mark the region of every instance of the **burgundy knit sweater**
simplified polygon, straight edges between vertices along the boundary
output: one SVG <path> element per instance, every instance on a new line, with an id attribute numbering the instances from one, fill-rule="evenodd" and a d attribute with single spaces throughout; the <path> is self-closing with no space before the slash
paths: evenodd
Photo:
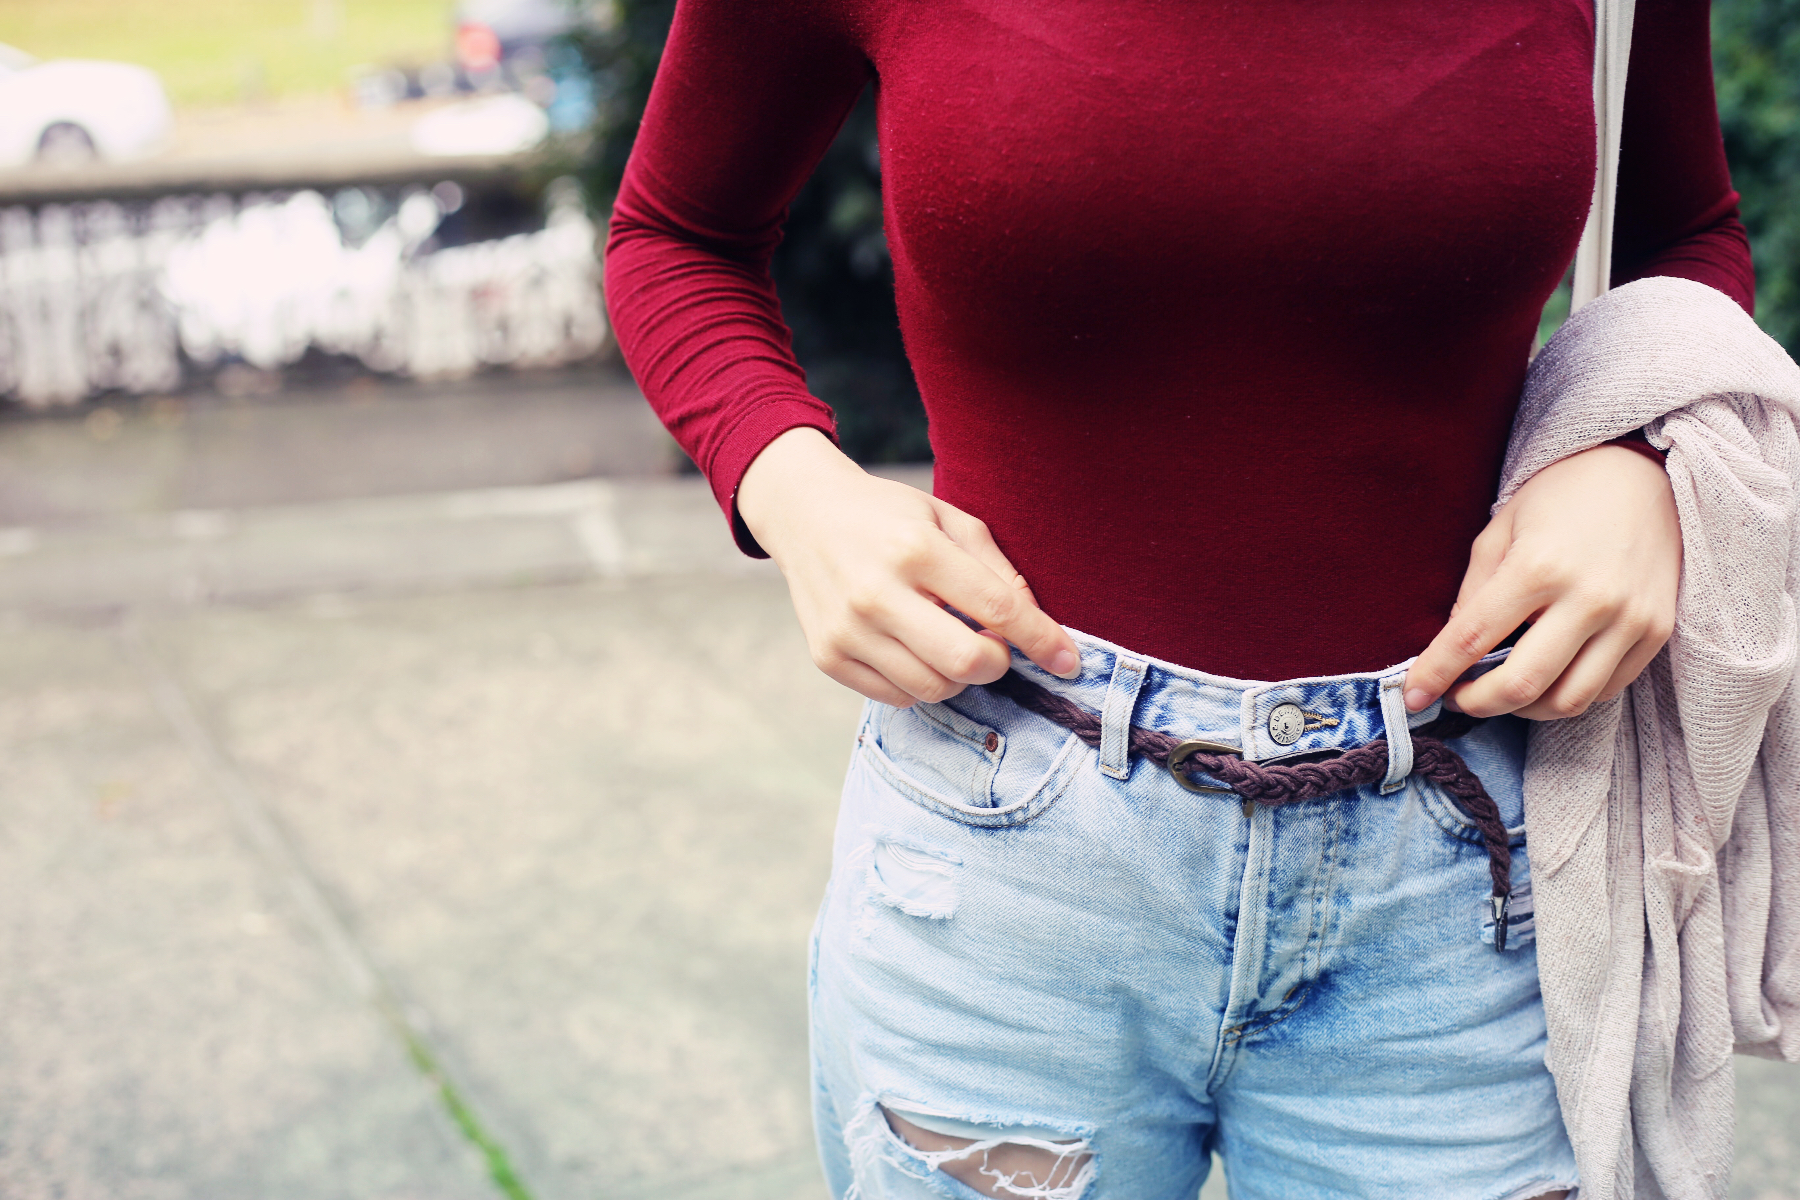
<path id="1" fill-rule="evenodd" d="M 683 0 L 615 210 L 606 264 L 609 308 L 628 361 L 661 417 L 708 477 L 728 515 L 742 472 L 770 440 L 792 426 L 833 427 L 794 359 L 767 268 L 786 208 L 866 83 L 877 83 L 885 213 L 902 330 L 929 415 L 939 497 L 983 519 L 1054 619 L 1132 649 L 1221 674 L 1261 680 L 1380 668 L 1419 652 L 1444 622 L 1491 499 L 1541 307 L 1574 255 L 1595 172 L 1591 5 L 1585 0 L 1385 0 Z M 1664 274 L 1696 279 L 1751 305 L 1751 264 L 1722 150 L 1712 89 L 1706 0 L 1639 0 L 1626 103 L 1614 278 Z"/>

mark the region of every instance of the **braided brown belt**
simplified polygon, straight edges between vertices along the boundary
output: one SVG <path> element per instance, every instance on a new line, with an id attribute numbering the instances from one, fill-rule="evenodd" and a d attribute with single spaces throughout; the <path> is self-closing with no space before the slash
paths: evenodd
<path id="1" fill-rule="evenodd" d="M 1129 752 L 1165 769 L 1188 791 L 1231 793 L 1241 797 L 1248 815 L 1252 804 L 1278 807 L 1317 799 L 1384 780 L 1388 769 L 1388 744 L 1385 737 L 1348 750 L 1306 756 L 1306 761 L 1260 763 L 1246 760 L 1235 750 L 1214 743 L 1190 741 L 1133 725 L 1129 731 Z M 1480 722 L 1477 718 L 1449 712 L 1411 733 L 1414 752 L 1413 772 L 1440 786 L 1450 795 L 1481 834 L 1489 860 L 1497 951 L 1506 948 L 1512 847 L 1497 805 L 1476 775 L 1445 741 L 1465 735 Z M 1011 670 L 985 688 L 1070 731 L 1092 748 L 1101 747 L 1102 717 Z M 1199 782 L 1197 772 L 1226 785 L 1222 788 Z"/>

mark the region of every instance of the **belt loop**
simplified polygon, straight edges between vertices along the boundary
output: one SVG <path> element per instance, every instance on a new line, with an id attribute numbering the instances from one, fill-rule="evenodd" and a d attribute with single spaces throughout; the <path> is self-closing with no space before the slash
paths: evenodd
<path id="1" fill-rule="evenodd" d="M 1146 662 L 1121 655 L 1116 657 L 1115 665 L 1103 703 L 1099 766 L 1102 773 L 1120 780 L 1128 779 L 1130 771 L 1129 735 L 1137 698 L 1147 673 Z"/>
<path id="2" fill-rule="evenodd" d="M 1400 789 L 1413 770 L 1414 752 L 1404 700 L 1405 671 L 1381 680 L 1380 700 L 1389 750 L 1389 764 L 1387 774 L 1380 788 L 1381 794 L 1390 794 Z"/>

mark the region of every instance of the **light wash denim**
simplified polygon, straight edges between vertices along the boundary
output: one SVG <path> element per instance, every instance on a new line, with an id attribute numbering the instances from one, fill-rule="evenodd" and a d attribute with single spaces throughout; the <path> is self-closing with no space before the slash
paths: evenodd
<path id="1" fill-rule="evenodd" d="M 1175 667 L 1078 634 L 1084 674 L 1069 683 L 1014 657 L 1015 670 L 1104 716 L 1101 749 L 977 687 L 943 704 L 867 705 L 843 796 L 830 883 L 814 935 L 811 989 L 817 1134 L 833 1196 L 877 1200 L 978 1195 L 892 1133 L 881 1107 L 943 1134 L 1060 1147 L 1069 1177 L 1052 1189 L 1015 1180 L 1002 1194 L 1070 1200 L 1192 1200 L 1218 1151 L 1236 1200 L 1360 1197 L 1507 1200 L 1575 1186 L 1575 1165 L 1547 1069 L 1522 820 L 1523 721 L 1500 718 L 1453 744 L 1485 783 L 1515 834 L 1509 948 L 1495 951 L 1487 857 L 1479 832 L 1441 788 L 1407 776 L 1285 808 L 1244 809 L 1238 796 L 1189 793 L 1156 765 L 1124 754 L 1130 724 L 1240 746 L 1258 761 L 1389 738 L 1401 767 L 1411 764 L 1410 736 L 1436 709 L 1408 719 L 1400 702 L 1402 670 L 1254 685 Z"/>

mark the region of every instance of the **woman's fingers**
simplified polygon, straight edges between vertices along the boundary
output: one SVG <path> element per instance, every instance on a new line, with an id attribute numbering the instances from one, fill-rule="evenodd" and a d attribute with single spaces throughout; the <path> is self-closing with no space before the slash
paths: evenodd
<path id="1" fill-rule="evenodd" d="M 1519 641 L 1502 665 L 1476 679 L 1453 689 L 1452 698 L 1456 707 L 1473 716 L 1488 717 L 1524 710 L 1545 695 L 1560 679 L 1600 627 L 1572 611 L 1552 606 Z M 1610 675 L 1610 663 L 1606 672 L 1592 682 L 1596 693 Z"/>
<path id="2" fill-rule="evenodd" d="M 853 596 L 839 605 L 806 603 L 796 591 L 796 606 L 816 666 L 830 677 L 872 699 L 902 707 L 920 700 L 937 702 L 959 693 L 969 683 L 995 680 L 1006 671 L 1010 650 L 973 630 L 918 593 L 901 585 Z M 964 678 L 954 678 L 932 665 L 934 661 L 950 667 Z"/>
<path id="3" fill-rule="evenodd" d="M 1630 617 L 1586 645 L 1567 673 L 1537 703 L 1520 714 L 1535 720 L 1548 720 L 1581 714 L 1594 704 L 1611 701 L 1647 668 L 1669 639 L 1670 631 L 1665 624 L 1647 623 Z"/>
<path id="4" fill-rule="evenodd" d="M 1037 607 L 1033 595 L 979 520 L 911 487 L 866 475 L 816 430 L 796 428 L 774 439 L 754 461 L 737 488 L 737 513 L 782 569 L 815 661 L 826 673 L 871 697 L 891 702 L 944 699 L 971 683 L 992 682 L 1008 669 L 1012 645 L 1047 670 L 1069 678 L 1080 672 L 1079 654 L 1070 636 Z M 973 629 L 945 609 L 947 605 L 1003 640 Z"/>
<path id="5" fill-rule="evenodd" d="M 1534 720 L 1555 720 L 1579 715 L 1607 697 L 1606 689 L 1634 645 L 1632 638 L 1615 626 L 1604 630 L 1589 640 L 1574 657 L 1559 677 L 1532 702 L 1516 710 L 1518 715 Z"/>
<path id="6" fill-rule="evenodd" d="M 1611 700 L 1621 693 L 1645 670 L 1667 642 L 1667 634 L 1653 633 L 1638 642 L 1620 659 L 1596 700 L 1601 703 Z"/>
<path id="7" fill-rule="evenodd" d="M 1451 618 L 1407 672 L 1404 697 L 1408 711 L 1419 712 L 1447 691 L 1463 673 L 1545 605 L 1546 598 L 1542 584 L 1521 570 L 1507 570 L 1504 564 L 1471 592 L 1464 592 Z M 1582 642 L 1578 641 L 1569 650 L 1570 658 Z M 1582 641 L 1592 632 L 1583 632 Z"/>
<path id="8" fill-rule="evenodd" d="M 1006 673 L 1012 661 L 1009 646 L 997 636 L 985 636 L 921 594 L 910 592 L 900 595 L 898 603 L 875 623 L 878 629 L 937 674 L 959 685 L 991 683 Z M 906 681 L 895 680 L 912 692 Z"/>
<path id="9" fill-rule="evenodd" d="M 1028 593 L 1000 578 L 932 525 L 901 534 L 891 555 L 866 565 L 858 577 L 823 588 L 792 588 L 817 663 L 826 673 L 872 698 L 904 706 L 918 700 L 936 702 L 956 694 L 968 685 L 992 682 L 1006 673 L 1011 661 L 1010 641 L 1051 669 L 1079 671 L 1079 658 L 1069 636 L 1035 606 Z M 859 670 L 844 664 L 857 664 L 882 676 L 901 696 L 870 682 Z M 946 609 L 946 604 L 987 628 L 977 630 Z"/>
<path id="10" fill-rule="evenodd" d="M 1476 680 L 1450 687 L 1446 696 L 1458 709 L 1483 718 L 1512 712 L 1534 720 L 1554 720 L 1576 715 L 1620 692 L 1648 663 L 1669 637 L 1669 622 L 1652 616 L 1663 606 L 1643 600 L 1574 587 L 1541 571 L 1524 568 L 1510 571 L 1504 566 L 1452 616 L 1445 630 L 1459 654 L 1442 660 L 1465 668 L 1505 635 L 1498 632 L 1529 617 L 1534 621 L 1503 664 Z"/>
<path id="11" fill-rule="evenodd" d="M 918 699 L 901 689 L 880 672 L 856 660 L 842 659 L 828 665 L 820 663 L 821 670 L 834 681 L 875 701 L 895 707 L 908 707 Z"/>
<path id="12" fill-rule="evenodd" d="M 1682 553 L 1679 522 L 1668 477 L 1655 463 L 1628 449 L 1604 444 L 1542 468 L 1516 492 L 1474 545 L 1459 601 L 1449 623 L 1408 673 L 1406 706 L 1418 712 L 1522 620 L 1534 622 L 1504 666 L 1449 693 L 1454 702 L 1481 716 L 1513 711 L 1540 721 L 1573 715 L 1622 691 L 1666 642 L 1674 619 Z"/>
<path id="13" fill-rule="evenodd" d="M 924 592 L 902 584 L 886 588 L 874 588 L 852 597 L 836 620 L 801 623 L 822 632 L 813 657 L 824 672 L 870 697 L 902 707 L 918 700 L 937 702 L 959 693 L 967 685 L 991 682 L 1006 673 L 1011 661 L 1011 649 L 998 633 L 973 629 Z M 870 684 L 858 668 L 874 671 L 888 683 L 888 690 Z M 974 606 L 976 602 L 965 595 L 964 602 Z"/>
<path id="14" fill-rule="evenodd" d="M 840 672 L 845 664 L 854 664 L 877 674 L 899 693 L 898 698 L 883 698 L 883 702 L 902 708 L 918 701 L 934 703 L 943 701 L 962 692 L 968 684 L 947 677 L 921 658 L 912 647 L 896 638 L 876 635 L 860 638 L 851 652 L 840 656 L 837 662 L 827 667 L 827 673 L 843 682 L 847 681 Z M 866 696 L 872 694 L 859 686 Z"/>
<path id="15" fill-rule="evenodd" d="M 1405 687 L 1407 707 L 1417 712 L 1450 687 L 1461 673 L 1526 619 L 1534 623 L 1504 666 L 1450 694 L 1454 702 L 1482 715 L 1513 711 L 1541 720 L 1572 715 L 1624 689 L 1667 639 L 1674 617 L 1682 554 L 1679 523 L 1667 474 L 1642 455 L 1606 444 L 1581 452 L 1543 468 L 1520 488 L 1475 542 L 1457 605 L 1448 624 L 1410 669 Z"/>
<path id="16" fill-rule="evenodd" d="M 981 569 L 973 572 L 951 558 L 939 563 L 946 571 L 931 585 L 939 598 L 995 631 L 1041 667 L 1066 678 L 1079 672 L 1079 655 L 1073 639 L 1040 609 L 1028 584 L 995 543 L 986 523 L 934 498 L 933 503 L 946 536 Z"/>
<path id="17" fill-rule="evenodd" d="M 945 552 L 932 554 L 917 563 L 913 579 L 921 589 L 997 633 L 1035 663 L 1054 674 L 1070 678 L 1080 671 L 1079 653 L 1070 635 L 1037 606 L 1028 588 L 1018 586 L 1018 575 L 995 547 L 990 553 L 1002 570 L 998 572 L 946 536 Z M 958 649 L 947 662 L 952 678 L 962 678 L 960 655 L 974 650 Z M 1004 673 L 1004 666 L 997 674 L 969 682 L 988 682 Z M 926 654 L 928 661 L 944 661 Z"/>
<path id="18" fill-rule="evenodd" d="M 1643 672 L 1667 640 L 1658 632 L 1632 641 L 1631 625 L 1613 625 L 1586 641 L 1555 680 L 1531 701 L 1510 711 L 1521 717 L 1545 722 L 1580 715 L 1596 704 L 1612 700 Z M 1535 685 L 1521 686 L 1515 696 L 1491 703 L 1491 693 L 1484 693 L 1480 686 L 1499 675 L 1502 668 L 1481 679 L 1453 687 L 1446 697 L 1460 709 L 1479 716 L 1498 715 L 1514 697 L 1530 692 Z M 1533 674 L 1540 668 L 1528 666 Z"/>
<path id="19" fill-rule="evenodd" d="M 1607 626 L 1554 607 L 1524 635 L 1501 666 L 1475 680 L 1453 687 L 1448 695 L 1458 709 L 1480 718 L 1512 713 L 1535 720 L 1551 720 L 1580 714 L 1599 699 L 1634 640 L 1617 626 Z"/>
<path id="20" fill-rule="evenodd" d="M 1021 591 L 1034 606 L 1036 601 L 1027 581 L 999 548 L 985 522 L 934 498 L 931 502 L 939 515 L 940 525 L 953 541 L 999 578 Z"/>
<path id="21" fill-rule="evenodd" d="M 929 501 L 945 534 L 957 545 L 1000 578 L 1009 580 L 1019 574 L 994 540 L 985 522 L 931 496 Z"/>

